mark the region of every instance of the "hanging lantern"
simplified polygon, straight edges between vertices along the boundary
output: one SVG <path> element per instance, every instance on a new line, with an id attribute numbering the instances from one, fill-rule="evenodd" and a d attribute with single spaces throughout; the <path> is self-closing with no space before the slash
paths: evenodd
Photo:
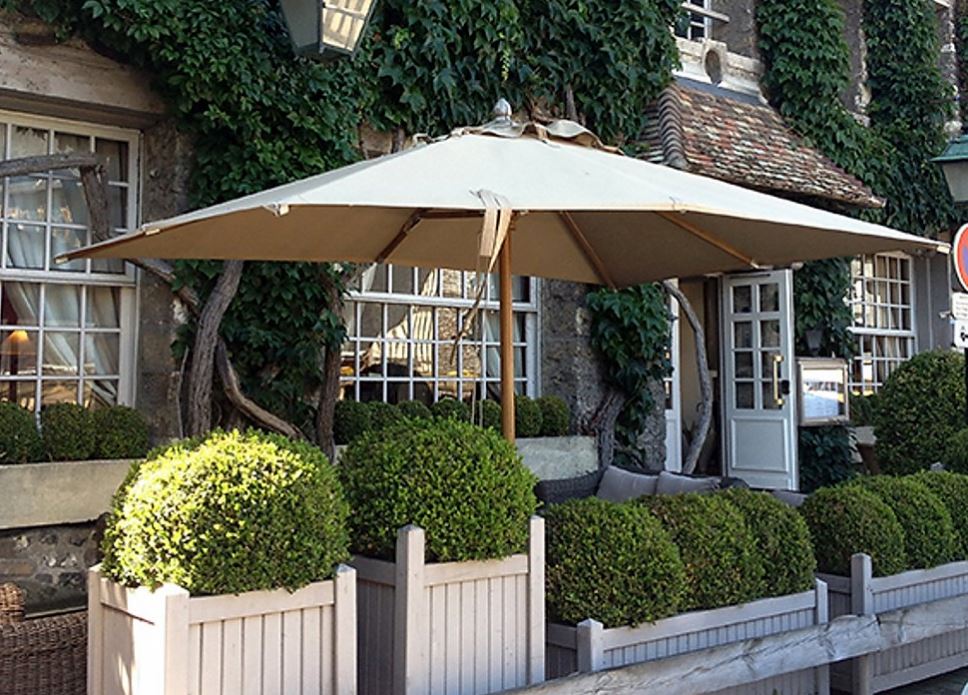
<path id="1" fill-rule="evenodd" d="M 281 0 L 282 10 L 297 54 L 309 57 L 328 58 L 335 54 L 353 55 L 358 48 L 375 4 L 376 0 Z"/>

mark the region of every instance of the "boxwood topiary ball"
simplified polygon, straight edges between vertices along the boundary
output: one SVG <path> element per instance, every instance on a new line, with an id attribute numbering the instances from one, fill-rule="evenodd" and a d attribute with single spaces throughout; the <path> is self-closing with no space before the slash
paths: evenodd
<path id="1" fill-rule="evenodd" d="M 340 400 L 335 405 L 333 432 L 334 440 L 337 445 L 343 445 L 348 444 L 370 430 L 371 426 L 370 418 L 371 411 L 366 404 L 352 400 Z"/>
<path id="2" fill-rule="evenodd" d="M 498 431 L 502 431 L 502 408 L 496 401 L 490 400 L 486 400 L 476 403 L 473 423 L 482 427 Z"/>
<path id="3" fill-rule="evenodd" d="M 924 569 L 951 562 L 958 554 L 959 541 L 950 515 L 941 500 L 925 485 L 912 477 L 900 478 L 880 475 L 859 478 L 851 483 L 870 490 L 892 509 L 904 532 L 908 569 Z"/>
<path id="4" fill-rule="evenodd" d="M 496 433 L 449 417 L 430 421 L 408 420 L 381 433 L 373 433 L 352 443 L 341 458 L 340 469 L 353 514 L 350 522 L 354 551 L 373 557 L 393 560 L 398 528 L 414 523 L 425 530 L 428 561 L 481 560 L 505 556 L 526 550 L 530 517 L 537 507 L 533 489 L 536 479 L 524 465 L 514 447 Z"/>
<path id="5" fill-rule="evenodd" d="M 40 436 L 37 429 L 34 413 L 25 409 L 14 403 L 6 402 L 0 404 L 0 463 L 14 464 L 41 460 L 43 453 L 43 449 Z"/>
<path id="6" fill-rule="evenodd" d="M 332 576 L 336 564 L 348 558 L 347 506 L 334 468 L 317 448 L 276 435 L 234 431 L 213 433 L 206 438 L 190 440 L 159 450 L 155 457 L 135 466 L 115 497 L 105 531 L 103 568 L 107 575 L 126 585 L 157 586 L 166 582 L 177 584 L 196 595 L 236 593 L 277 588 L 294 589 Z"/>
<path id="7" fill-rule="evenodd" d="M 444 397 L 439 400 L 429 407 L 434 418 L 441 419 L 454 419 L 460 421 L 469 422 L 470 418 L 470 411 L 467 404 L 452 397 Z"/>
<path id="8" fill-rule="evenodd" d="M 679 549 L 686 572 L 686 593 L 682 606 L 684 610 L 707 609 L 742 603 L 764 596 L 763 563 L 756 542 L 739 510 L 721 495 L 683 494 L 679 495 L 649 496 L 639 498 L 638 503 L 644 504 L 659 518 Z"/>
<path id="9" fill-rule="evenodd" d="M 542 415 L 541 437 L 555 437 L 566 436 L 569 432 L 571 416 L 567 403 L 561 398 L 554 396 L 544 396 L 536 400 Z"/>
<path id="10" fill-rule="evenodd" d="M 398 403 L 397 407 L 403 416 L 408 418 L 423 419 L 428 419 L 432 417 L 430 409 L 425 403 L 415 400 L 409 400 Z"/>
<path id="11" fill-rule="evenodd" d="M 894 474 L 913 473 L 941 460 L 949 441 L 963 426 L 965 394 L 964 371 L 964 358 L 959 354 L 948 350 L 921 353 L 903 364 L 890 375 L 878 395 L 874 419 L 876 438 L 875 452 L 882 471 Z"/>
<path id="12" fill-rule="evenodd" d="M 588 618 L 602 622 L 605 627 L 634 626 L 673 615 L 678 611 L 685 589 L 686 576 L 678 550 L 663 526 L 643 505 L 610 503 L 594 497 L 551 506 L 546 513 L 547 529 L 546 593 L 549 612 L 554 620 L 574 625 Z"/>
<path id="13" fill-rule="evenodd" d="M 530 438 L 540 436 L 542 425 L 542 414 L 540 406 L 533 400 L 526 396 L 521 395 L 515 398 L 515 429 L 517 437 L 526 438 Z"/>
<path id="14" fill-rule="evenodd" d="M 41 435 L 45 455 L 50 461 L 89 460 L 94 455 L 96 447 L 96 435 L 92 411 L 74 403 L 59 403 L 43 407 L 40 413 Z"/>
<path id="15" fill-rule="evenodd" d="M 904 532 L 892 509 L 871 491 L 855 485 L 821 488 L 809 496 L 800 509 L 810 530 L 819 571 L 842 576 L 850 576 L 851 555 L 864 552 L 872 557 L 874 576 L 886 576 L 904 571 L 907 565 Z"/>
<path id="16" fill-rule="evenodd" d="M 366 404 L 369 410 L 369 417 L 370 429 L 374 431 L 380 431 L 392 425 L 401 421 L 404 417 L 402 413 L 393 405 L 382 401 L 373 401 Z"/>
<path id="17" fill-rule="evenodd" d="M 111 407 L 99 409 L 92 412 L 93 422 L 96 438 L 95 443 L 95 454 L 97 458 L 106 459 L 144 458 L 149 449 L 149 426 L 143 415 L 134 409 L 124 406 L 111 406 Z"/>
<path id="18" fill-rule="evenodd" d="M 733 488 L 720 493 L 742 513 L 747 526 L 753 535 L 764 565 L 764 578 L 767 596 L 778 596 L 806 591 L 813 588 L 816 562 L 809 530 L 802 516 L 792 507 L 785 504 L 768 493 L 738 488 Z"/>
<path id="19" fill-rule="evenodd" d="M 917 474 L 914 479 L 928 487 L 943 503 L 951 516 L 955 531 L 960 540 L 959 559 L 968 559 L 968 475 L 944 471 L 924 471 Z"/>
<path id="20" fill-rule="evenodd" d="M 941 459 L 945 469 L 949 471 L 963 474 L 968 473 L 968 428 L 960 430 L 951 437 L 945 445 Z"/>

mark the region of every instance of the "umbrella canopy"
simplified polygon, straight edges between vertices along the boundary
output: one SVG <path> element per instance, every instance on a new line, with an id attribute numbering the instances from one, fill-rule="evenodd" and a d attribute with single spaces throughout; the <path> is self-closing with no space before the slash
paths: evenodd
<path id="1" fill-rule="evenodd" d="M 426 140 L 403 152 L 375 159 L 170 219 L 148 224 L 132 233 L 67 254 L 64 259 L 119 257 L 301 261 L 392 262 L 399 265 L 490 271 L 500 258 L 503 425 L 510 440 L 514 433 L 512 341 L 510 278 L 512 273 L 623 287 L 661 279 L 792 264 L 800 261 L 893 250 L 912 252 L 947 249 L 943 244 L 702 177 L 623 156 L 576 123 L 562 120 L 548 125 L 512 123 L 506 101 L 498 119 L 482 127 L 460 129 L 440 140 Z"/>

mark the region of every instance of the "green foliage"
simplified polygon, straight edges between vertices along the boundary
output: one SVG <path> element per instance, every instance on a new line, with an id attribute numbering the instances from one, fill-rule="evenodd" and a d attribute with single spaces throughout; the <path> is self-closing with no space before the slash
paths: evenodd
<path id="1" fill-rule="evenodd" d="M 809 331 L 819 330 L 821 338 L 818 355 L 827 356 L 850 357 L 854 353 L 855 339 L 849 330 L 853 323 L 853 317 L 850 307 L 844 300 L 850 292 L 850 260 L 837 258 L 809 262 L 794 273 L 794 305 L 796 344 L 797 354 L 806 355 L 813 354 L 806 339 Z"/>
<path id="2" fill-rule="evenodd" d="M 809 530 L 802 516 L 793 508 L 785 504 L 768 493 L 738 488 L 732 488 L 721 493 L 740 511 L 754 539 L 764 567 L 765 596 L 779 596 L 806 591 L 813 587 L 816 562 Z"/>
<path id="3" fill-rule="evenodd" d="M 349 399 L 337 401 L 334 416 L 334 442 L 339 445 L 348 444 L 364 434 L 371 429 L 371 411 L 367 404 Z"/>
<path id="4" fill-rule="evenodd" d="M 541 409 L 537 402 L 524 395 L 518 395 L 515 399 L 515 427 L 516 435 L 521 438 L 531 438 L 540 436 L 543 422 Z"/>
<path id="5" fill-rule="evenodd" d="M 556 396 L 545 396 L 535 400 L 541 410 L 542 419 L 541 437 L 558 437 L 565 436 L 569 433 L 571 418 L 569 407 L 564 400 Z"/>
<path id="6" fill-rule="evenodd" d="M 661 521 L 678 548 L 686 571 L 686 592 L 681 606 L 682 610 L 707 609 L 742 603 L 762 597 L 764 593 L 764 565 L 754 536 L 747 526 L 742 513 L 722 495 L 684 494 L 665 496 L 644 496 L 637 503 L 646 505 Z"/>
<path id="7" fill-rule="evenodd" d="M 858 427 L 867 426 L 873 426 L 875 422 L 878 404 L 878 394 L 876 392 L 864 395 L 854 394 L 850 395 L 850 418 L 851 424 Z"/>
<path id="8" fill-rule="evenodd" d="M 0 404 L 0 463 L 11 464 L 39 461 L 43 454 L 43 448 L 36 424 L 34 414 L 14 403 L 4 402 Z"/>
<path id="9" fill-rule="evenodd" d="M 883 471 L 894 474 L 913 473 L 941 460 L 948 442 L 964 425 L 965 384 L 964 379 L 964 359 L 960 354 L 950 351 L 934 351 L 917 355 L 896 369 L 889 377 L 879 392 L 879 405 L 875 416 L 876 456 Z"/>
<path id="10" fill-rule="evenodd" d="M 592 313 L 591 342 L 596 351 L 604 358 L 607 379 L 627 396 L 628 400 L 616 427 L 618 444 L 633 448 L 638 435 L 645 427 L 649 415 L 657 404 L 653 402 L 650 385 L 670 375 L 672 368 L 668 353 L 671 334 L 671 316 L 665 294 L 658 285 L 642 285 L 618 291 L 603 289 L 595 290 L 588 295 L 587 302 Z"/>
<path id="11" fill-rule="evenodd" d="M 194 594 L 223 594 L 277 588 L 294 589 L 332 576 L 336 564 L 348 558 L 347 507 L 334 467 L 313 446 L 253 431 L 215 432 L 209 436 L 170 446 L 135 468 L 116 495 L 105 532 L 103 569 L 107 575 L 124 584 L 154 587 L 166 582 L 176 583 Z"/>
<path id="12" fill-rule="evenodd" d="M 408 420 L 382 433 L 372 433 L 353 442 L 341 458 L 341 471 L 353 512 L 351 527 L 354 551 L 369 556 L 393 560 L 398 528 L 414 523 L 426 531 L 427 560 L 441 562 L 498 558 L 522 551 L 527 547 L 528 521 L 538 505 L 532 489 L 537 480 L 524 466 L 514 447 L 497 434 L 451 417 L 432 420 Z"/>
<path id="13" fill-rule="evenodd" d="M 950 562 L 958 556 L 960 543 L 955 531 L 951 516 L 942 502 L 929 488 L 912 477 L 866 476 L 857 479 L 855 483 L 874 493 L 891 508 L 904 532 L 908 569 L 925 569 Z"/>
<path id="14" fill-rule="evenodd" d="M 88 460 L 94 455 L 96 448 L 96 436 L 92 412 L 75 403 L 59 403 L 43 407 L 41 411 L 40 425 L 44 454 L 50 461 L 73 461 Z"/>
<path id="15" fill-rule="evenodd" d="M 800 428 L 798 434 L 798 462 L 801 491 L 811 492 L 819 488 L 836 484 L 853 478 L 859 471 L 853 460 L 850 429 L 842 426 L 825 426 L 819 427 Z"/>
<path id="16" fill-rule="evenodd" d="M 145 456 L 149 449 L 150 443 L 148 422 L 140 412 L 126 406 L 112 406 L 92 411 L 92 417 L 96 438 L 94 455 L 101 459 L 114 459 L 137 458 Z"/>
<path id="17" fill-rule="evenodd" d="M 632 626 L 661 619 L 676 614 L 683 596 L 686 576 L 679 552 L 660 522 L 643 505 L 610 503 L 593 497 L 551 506 L 546 513 L 547 533 L 546 591 L 548 608 L 553 620 L 574 625 L 589 618 L 602 622 L 606 628 Z"/>
<path id="18" fill-rule="evenodd" d="M 473 419 L 473 423 L 482 427 L 500 432 L 502 429 L 502 406 L 494 400 L 484 400 L 477 403 L 475 407 L 475 413 Z"/>
<path id="19" fill-rule="evenodd" d="M 856 485 L 821 488 L 809 496 L 800 509 L 810 530 L 819 571 L 842 576 L 850 576 L 851 555 L 864 552 L 872 557 L 874 576 L 886 576 L 904 571 L 907 567 L 904 531 L 892 509 L 874 493 Z"/>
<path id="20" fill-rule="evenodd" d="M 964 474 L 968 473 L 968 428 L 957 431 L 945 444 L 941 460 L 946 470 Z"/>
<path id="21" fill-rule="evenodd" d="M 428 419 L 432 417 L 430 409 L 426 404 L 421 401 L 413 400 L 398 402 L 397 407 L 403 416 L 407 418 L 420 419 Z"/>
<path id="22" fill-rule="evenodd" d="M 968 559 L 968 476 L 962 474 L 943 471 L 923 471 L 913 476 L 914 479 L 928 487 L 939 499 L 948 511 L 951 517 L 955 531 L 959 538 L 960 543 L 958 559 Z"/>
<path id="23" fill-rule="evenodd" d="M 369 411 L 369 428 L 375 431 L 381 431 L 400 422 L 404 417 L 400 410 L 393 405 L 380 401 L 372 401 L 366 404 Z"/>
<path id="24" fill-rule="evenodd" d="M 439 400 L 430 406 L 430 410 L 434 418 L 441 419 L 452 419 L 460 421 L 470 421 L 470 413 L 469 406 L 463 402 L 451 397 L 444 397 Z"/>

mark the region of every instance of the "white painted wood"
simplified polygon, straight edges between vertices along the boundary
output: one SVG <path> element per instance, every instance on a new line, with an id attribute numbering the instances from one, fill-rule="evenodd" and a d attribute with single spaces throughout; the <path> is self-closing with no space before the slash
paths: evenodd
<path id="1" fill-rule="evenodd" d="M 528 623 L 531 628 L 527 631 L 528 649 L 527 657 L 528 663 L 527 683 L 542 683 L 545 678 L 545 632 L 546 626 L 545 603 L 545 530 L 544 519 L 536 516 L 530 522 L 528 596 Z"/>
<path id="2" fill-rule="evenodd" d="M 588 673 L 602 670 L 604 666 L 604 644 L 603 637 L 604 627 L 599 621 L 587 619 L 576 626 L 577 666 L 579 672 Z"/>
<path id="3" fill-rule="evenodd" d="M 396 601 L 394 619 L 395 632 L 393 649 L 394 669 L 394 695 L 407 695 L 427 692 L 428 674 L 424 636 L 428 634 L 428 617 L 425 598 L 426 591 L 424 574 L 425 560 L 425 535 L 423 529 L 410 525 L 399 530 L 396 554 Z"/>
<path id="4" fill-rule="evenodd" d="M 89 573 L 89 617 L 88 692 L 103 695 L 269 695 L 273 693 L 322 695 L 333 691 L 332 684 L 337 684 L 337 695 L 356 695 L 356 618 L 355 571 L 341 566 L 334 580 L 316 583 L 292 594 L 284 592 L 252 592 L 238 596 L 216 597 L 192 597 L 181 587 L 166 585 L 153 592 L 143 588 L 129 589 L 105 579 L 95 567 Z M 327 603 L 307 605 L 308 597 L 327 598 Z"/>
<path id="5" fill-rule="evenodd" d="M 469 580 L 492 578 L 500 578 L 517 575 L 527 575 L 529 571 L 529 561 L 527 555 L 516 555 L 505 559 L 484 561 L 473 561 L 449 563 L 434 563 L 426 566 L 424 581 L 426 586 L 432 586 L 458 583 Z"/>

